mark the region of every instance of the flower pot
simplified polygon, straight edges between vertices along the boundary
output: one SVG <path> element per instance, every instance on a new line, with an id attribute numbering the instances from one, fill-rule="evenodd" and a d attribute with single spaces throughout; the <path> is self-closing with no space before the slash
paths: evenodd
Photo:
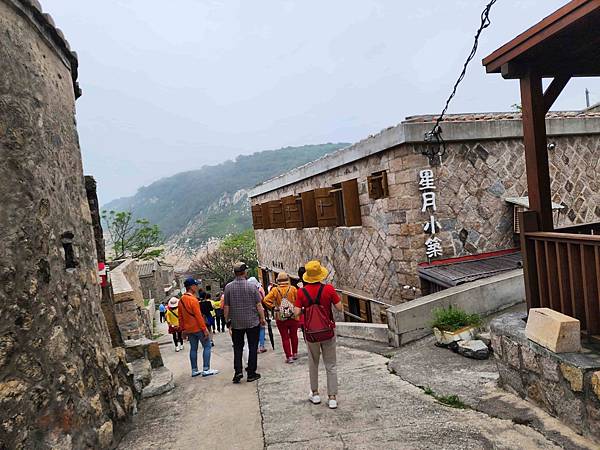
<path id="1" fill-rule="evenodd" d="M 438 329 L 434 327 L 433 330 L 436 340 L 439 345 L 447 346 L 453 342 L 464 340 L 472 340 L 474 337 L 477 330 L 477 326 L 468 326 L 459 329 L 455 331 L 443 331 Z"/>

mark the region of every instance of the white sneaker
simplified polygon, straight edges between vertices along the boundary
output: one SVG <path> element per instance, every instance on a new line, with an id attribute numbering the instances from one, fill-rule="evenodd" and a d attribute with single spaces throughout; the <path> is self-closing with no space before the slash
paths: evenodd
<path id="1" fill-rule="evenodd" d="M 317 393 L 316 395 L 311 392 L 309 396 L 309 401 L 314 404 L 320 404 L 321 402 L 320 396 Z"/>
<path id="2" fill-rule="evenodd" d="M 215 375 L 219 373 L 219 371 L 215 369 L 210 369 L 202 372 L 202 376 L 205 377 Z"/>
<path id="3" fill-rule="evenodd" d="M 328 407 L 331 409 L 336 409 L 337 407 L 337 400 L 333 399 L 329 399 L 328 402 Z"/>
<path id="4" fill-rule="evenodd" d="M 180 351 L 180 347 L 178 346 L 176 346 L 175 349 L 176 352 L 179 352 Z"/>

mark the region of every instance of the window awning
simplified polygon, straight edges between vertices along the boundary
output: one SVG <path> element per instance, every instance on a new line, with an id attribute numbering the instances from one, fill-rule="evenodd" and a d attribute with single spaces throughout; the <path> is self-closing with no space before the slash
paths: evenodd
<path id="1" fill-rule="evenodd" d="M 503 199 L 508 203 L 528 209 L 530 208 L 529 198 L 526 196 L 522 197 L 508 197 Z M 567 207 L 564 207 L 566 206 L 556 203 L 552 202 L 552 209 L 555 210 L 561 210 Z"/>

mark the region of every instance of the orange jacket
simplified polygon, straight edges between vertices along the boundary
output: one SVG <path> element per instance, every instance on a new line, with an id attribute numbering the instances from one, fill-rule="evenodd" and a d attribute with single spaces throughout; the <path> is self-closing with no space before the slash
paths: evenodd
<path id="1" fill-rule="evenodd" d="M 198 300 L 195 296 L 189 293 L 184 293 L 180 300 L 178 309 L 179 313 L 179 320 L 180 328 L 187 334 L 193 334 L 202 331 L 206 334 L 209 333 L 201 312 Z"/>

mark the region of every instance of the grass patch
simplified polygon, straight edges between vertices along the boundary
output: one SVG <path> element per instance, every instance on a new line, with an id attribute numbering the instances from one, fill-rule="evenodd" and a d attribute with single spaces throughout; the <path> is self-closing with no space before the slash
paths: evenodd
<path id="1" fill-rule="evenodd" d="M 454 332 L 455 331 L 468 326 L 480 326 L 482 322 L 481 317 L 477 314 L 470 314 L 461 309 L 450 307 L 446 308 L 437 308 L 433 310 L 434 319 L 431 325 L 432 327 L 437 328 L 442 331 Z"/>
<path id="2" fill-rule="evenodd" d="M 460 409 L 466 409 L 469 407 L 465 403 L 461 401 L 457 395 L 439 395 L 429 387 L 426 387 L 422 389 L 425 394 L 430 396 L 437 400 L 440 403 L 453 408 Z"/>
<path id="3" fill-rule="evenodd" d="M 150 306 L 149 305 L 150 300 L 148 299 L 144 299 L 144 306 L 146 307 Z"/>

